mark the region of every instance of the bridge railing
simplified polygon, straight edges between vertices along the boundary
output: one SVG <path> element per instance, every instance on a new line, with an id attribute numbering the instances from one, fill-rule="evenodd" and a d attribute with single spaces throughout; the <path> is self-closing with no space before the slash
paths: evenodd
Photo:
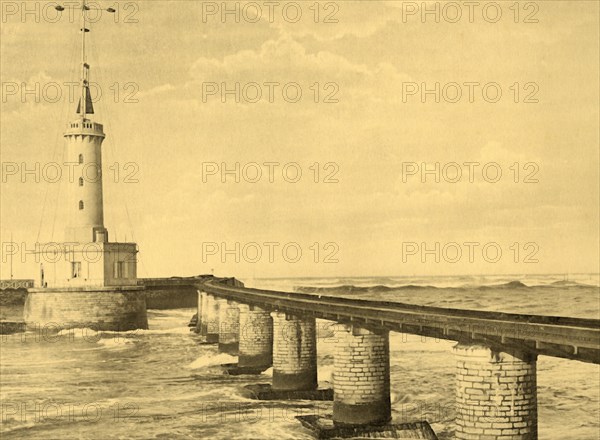
<path id="1" fill-rule="evenodd" d="M 479 341 L 504 347 L 514 347 L 545 355 L 600 363 L 600 320 L 555 316 L 531 315 L 498 312 L 443 308 L 391 302 L 328 296 L 313 294 L 282 292 L 227 286 L 216 280 L 209 280 L 198 285 L 199 289 L 221 297 L 270 309 L 304 315 L 309 314 L 319 318 L 383 328 L 389 330 L 463 342 Z"/>

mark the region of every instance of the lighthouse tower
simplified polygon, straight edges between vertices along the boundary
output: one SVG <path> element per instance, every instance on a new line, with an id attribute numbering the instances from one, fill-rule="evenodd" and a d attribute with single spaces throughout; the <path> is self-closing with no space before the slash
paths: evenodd
<path id="1" fill-rule="evenodd" d="M 137 273 L 137 243 L 109 242 L 109 234 L 104 224 L 102 174 L 102 145 L 106 136 L 102 125 L 90 119 L 94 112 L 89 86 L 90 67 L 86 59 L 86 13 L 90 8 L 84 0 L 82 4 L 81 49 L 82 54 L 80 96 L 76 111 L 76 118 L 69 123 L 64 134 L 66 146 L 65 161 L 75 172 L 75 178 L 69 180 L 65 203 L 66 210 L 65 241 L 62 245 L 62 258 L 44 258 L 39 287 L 30 290 L 25 304 L 25 320 L 28 325 L 35 326 L 51 323 L 63 328 L 88 327 L 100 330 L 128 330 L 147 327 L 146 307 L 143 286 L 138 286 Z M 60 6 L 56 6 L 59 11 L 65 10 Z M 107 12 L 115 12 L 109 8 Z"/>
<path id="2" fill-rule="evenodd" d="M 102 160 L 101 147 L 105 136 L 102 125 L 87 118 L 88 114 L 93 114 L 93 106 L 90 97 L 89 87 L 84 79 L 84 94 L 78 107 L 79 118 L 70 123 L 64 135 L 66 139 L 66 161 L 77 170 L 78 178 L 69 182 L 67 210 L 68 225 L 65 230 L 65 241 L 80 243 L 109 241 L 107 231 L 104 226 L 102 180 Z M 84 69 L 87 77 L 90 65 L 84 64 Z"/>

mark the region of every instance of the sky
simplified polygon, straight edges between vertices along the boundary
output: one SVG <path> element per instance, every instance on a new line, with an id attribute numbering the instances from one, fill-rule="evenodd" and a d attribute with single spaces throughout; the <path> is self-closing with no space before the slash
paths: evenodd
<path id="1" fill-rule="evenodd" d="M 244 278 L 265 277 L 571 273 L 599 271 L 599 4 L 588 1 L 508 2 L 482 2 L 471 10 L 465 2 L 340 1 L 336 2 L 280 2 L 270 11 L 268 2 L 229 2 L 226 7 L 239 13 L 222 14 L 221 2 L 155 1 L 94 3 L 117 9 L 118 15 L 102 14 L 89 25 L 88 59 L 92 80 L 102 92 L 93 120 L 104 124 L 107 136 L 103 145 L 105 223 L 112 241 L 135 240 L 139 246 L 139 277 L 206 274 Z M 67 184 L 66 167 L 59 182 L 51 182 L 52 163 L 62 164 L 63 131 L 77 109 L 65 83 L 78 80 L 80 25 L 65 12 L 59 17 L 48 2 L 25 2 L 2 1 L 0 54 L 2 190 L 1 201 L 2 278 L 9 278 L 8 242 L 18 243 L 12 269 L 15 278 L 36 278 L 38 265 L 27 251 L 42 243 L 62 240 L 65 221 L 61 205 Z"/>

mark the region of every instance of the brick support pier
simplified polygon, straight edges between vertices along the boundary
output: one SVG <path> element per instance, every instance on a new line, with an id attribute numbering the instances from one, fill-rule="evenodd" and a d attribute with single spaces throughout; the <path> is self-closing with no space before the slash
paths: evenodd
<path id="1" fill-rule="evenodd" d="M 316 390 L 318 385 L 317 380 L 317 363 L 316 326 L 315 317 L 302 318 L 278 312 L 272 313 L 274 329 L 273 358 L 273 375 L 272 390 Z"/>
<path id="2" fill-rule="evenodd" d="M 219 342 L 219 307 L 215 296 L 205 293 L 206 297 L 202 305 L 201 316 L 200 320 L 202 321 L 201 325 L 203 330 L 200 335 L 204 336 L 205 343 L 212 344 Z"/>
<path id="3" fill-rule="evenodd" d="M 199 290 L 198 293 L 197 316 L 196 327 L 196 332 L 201 335 L 205 336 L 207 332 L 207 321 L 206 317 L 207 313 L 207 302 L 208 294 L 205 292 Z"/>
<path id="4" fill-rule="evenodd" d="M 385 331 L 378 333 L 359 327 L 351 326 L 348 332 L 341 332 L 334 358 L 334 393 L 333 420 L 336 425 L 376 425 L 388 423 L 391 418 L 390 385 L 389 332 Z"/>
<path id="5" fill-rule="evenodd" d="M 238 303 L 220 298 L 217 300 L 219 311 L 218 315 L 219 319 L 219 351 L 234 355 L 238 355 L 239 343 L 239 316 L 240 312 L 238 307 Z"/>
<path id="6" fill-rule="evenodd" d="M 239 341 L 238 366 L 241 368 L 251 368 L 264 369 L 269 368 L 272 364 L 273 334 L 273 321 L 269 312 L 256 306 L 241 304 L 239 306 Z"/>
<path id="7" fill-rule="evenodd" d="M 457 416 L 455 438 L 461 440 L 487 439 L 492 440 L 537 440 L 537 396 L 536 373 L 536 356 L 523 352 L 514 351 L 510 353 L 498 351 L 484 345 L 475 345 L 459 344 L 454 347 L 457 362 L 456 399 Z"/>

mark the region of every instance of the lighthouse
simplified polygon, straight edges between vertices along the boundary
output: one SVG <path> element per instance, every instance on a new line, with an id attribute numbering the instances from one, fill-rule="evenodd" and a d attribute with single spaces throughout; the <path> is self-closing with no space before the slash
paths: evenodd
<path id="1" fill-rule="evenodd" d="M 86 12 L 92 8 L 83 0 L 81 6 L 81 65 L 80 94 L 74 118 L 68 123 L 64 133 L 65 143 L 65 162 L 74 172 L 67 184 L 66 199 L 59 205 L 65 207 L 64 242 L 60 244 L 59 257 L 46 255 L 39 285 L 29 291 L 25 306 L 24 319 L 28 326 L 36 327 L 51 323 L 61 328 L 86 327 L 98 330 L 129 330 L 147 327 L 146 305 L 143 287 L 137 284 L 137 260 L 138 248 L 136 243 L 110 242 L 108 231 L 104 224 L 104 209 L 102 171 L 102 146 L 106 136 L 103 125 L 93 120 L 94 110 L 89 87 L 90 67 L 86 58 L 86 34 L 90 31 L 86 26 Z M 64 7 L 56 6 L 57 10 L 62 11 Z M 104 11 L 115 12 L 110 7 Z"/>
<path id="2" fill-rule="evenodd" d="M 105 136 L 102 125 L 87 118 L 88 113 L 93 113 L 92 101 L 89 97 L 89 86 L 84 86 L 87 105 L 78 105 L 81 117 L 69 123 L 67 130 L 64 135 L 66 142 L 66 162 L 75 169 L 77 178 L 68 182 L 67 201 L 66 207 L 68 223 L 65 229 L 65 242 L 85 243 L 90 242 L 108 242 L 107 230 L 104 226 L 102 181 L 102 154 L 101 149 Z M 85 70 L 90 69 L 86 63 Z"/>

